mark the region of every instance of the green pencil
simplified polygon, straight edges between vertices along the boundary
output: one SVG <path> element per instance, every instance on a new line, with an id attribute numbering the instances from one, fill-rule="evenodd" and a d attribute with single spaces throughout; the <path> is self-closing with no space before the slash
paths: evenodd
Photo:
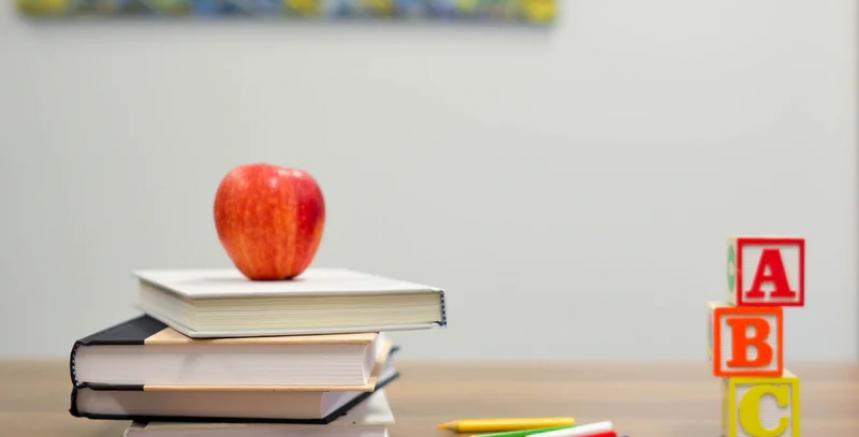
<path id="1" fill-rule="evenodd" d="M 571 426 L 557 426 L 555 427 L 550 427 L 531 429 L 497 433 L 483 434 L 473 435 L 470 437 L 526 437 L 530 435 L 543 433 L 556 430 L 571 428 Z"/>

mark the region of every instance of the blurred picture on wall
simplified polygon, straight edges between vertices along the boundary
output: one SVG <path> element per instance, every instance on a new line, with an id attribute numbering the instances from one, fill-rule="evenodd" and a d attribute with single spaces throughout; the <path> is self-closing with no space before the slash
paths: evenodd
<path id="1" fill-rule="evenodd" d="M 19 10 L 26 14 L 39 17 L 62 16 L 115 16 L 212 17 L 237 16 L 281 18 L 354 19 L 371 18 L 453 20 L 502 21 L 543 24 L 552 23 L 556 14 L 556 0 L 18 0 Z"/>

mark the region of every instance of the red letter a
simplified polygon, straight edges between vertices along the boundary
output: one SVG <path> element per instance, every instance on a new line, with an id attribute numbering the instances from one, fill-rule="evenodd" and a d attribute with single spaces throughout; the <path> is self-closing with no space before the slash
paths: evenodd
<path id="1" fill-rule="evenodd" d="M 765 294 L 761 287 L 764 283 L 772 283 L 774 288 L 770 296 L 774 298 L 791 299 L 796 297 L 796 292 L 790 289 L 779 249 L 770 248 L 762 250 L 761 256 L 751 289 L 746 292 L 746 298 L 759 299 L 765 298 Z"/>

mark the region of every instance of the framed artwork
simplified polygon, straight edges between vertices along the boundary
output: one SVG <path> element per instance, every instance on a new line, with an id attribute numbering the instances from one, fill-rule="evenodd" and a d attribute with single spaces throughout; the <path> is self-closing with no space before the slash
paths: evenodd
<path id="1" fill-rule="evenodd" d="M 556 15 L 556 0 L 16 0 L 21 13 L 38 17 L 94 15 L 108 16 L 199 17 L 241 16 L 267 18 L 344 19 L 425 19 L 448 20 L 504 21 L 544 24 L 552 23 Z"/>

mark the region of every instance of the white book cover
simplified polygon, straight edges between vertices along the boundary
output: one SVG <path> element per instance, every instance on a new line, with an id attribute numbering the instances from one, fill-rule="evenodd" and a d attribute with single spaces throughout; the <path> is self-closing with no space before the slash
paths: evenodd
<path id="1" fill-rule="evenodd" d="M 376 294 L 388 294 L 442 292 L 440 288 L 343 269 L 316 268 L 309 269 L 297 277 L 289 280 L 275 281 L 253 281 L 246 278 L 236 269 L 153 270 L 142 270 L 133 272 L 140 280 L 188 299 L 265 297 L 335 295 Z"/>
<path id="2" fill-rule="evenodd" d="M 191 338 L 347 333 L 421 329 L 447 325 L 444 291 L 440 288 L 343 269 L 316 268 L 308 270 L 294 279 L 277 281 L 253 281 L 246 278 L 236 269 L 146 270 L 133 272 L 140 280 L 139 308 Z"/>

